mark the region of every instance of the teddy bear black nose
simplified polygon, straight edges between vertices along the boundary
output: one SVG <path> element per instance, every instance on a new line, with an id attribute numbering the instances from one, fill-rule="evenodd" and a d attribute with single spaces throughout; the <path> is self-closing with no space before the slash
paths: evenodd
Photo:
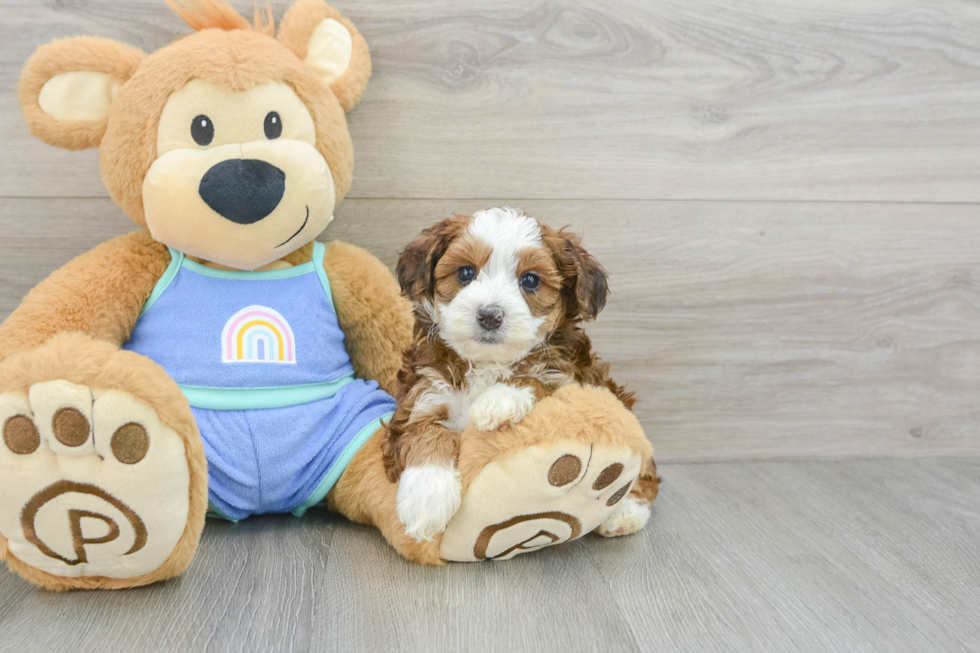
<path id="1" fill-rule="evenodd" d="M 284 193 L 285 185 L 285 172 L 266 161 L 255 159 L 229 159 L 213 165 L 203 176 L 199 188 L 199 194 L 206 204 L 223 217 L 238 224 L 251 224 L 263 219 L 273 212 L 278 205 Z"/>

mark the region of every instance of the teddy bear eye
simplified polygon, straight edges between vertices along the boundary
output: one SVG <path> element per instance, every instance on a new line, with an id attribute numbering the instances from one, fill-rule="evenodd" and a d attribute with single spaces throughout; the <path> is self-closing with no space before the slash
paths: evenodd
<path id="1" fill-rule="evenodd" d="M 462 285 L 468 285 L 476 277 L 476 271 L 474 267 L 470 266 L 463 266 L 458 269 L 457 274 L 458 281 Z"/>
<path id="2" fill-rule="evenodd" d="M 208 116 L 201 114 L 194 118 L 191 125 L 191 133 L 192 137 L 197 144 L 202 146 L 206 146 L 212 142 L 214 135 L 214 126 L 211 120 Z"/>
<path id="3" fill-rule="evenodd" d="M 268 139 L 276 139 L 282 134 L 282 122 L 278 112 L 272 111 L 266 115 L 264 123 L 264 130 L 265 134 Z"/>

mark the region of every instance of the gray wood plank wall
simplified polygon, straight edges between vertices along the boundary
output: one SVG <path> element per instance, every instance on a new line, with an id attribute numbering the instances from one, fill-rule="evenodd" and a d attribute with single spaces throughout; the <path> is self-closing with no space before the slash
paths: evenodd
<path id="1" fill-rule="evenodd" d="M 615 2 L 422 0 L 415 2 L 336 2 L 364 33 L 374 54 L 375 75 L 360 106 L 349 117 L 357 158 L 354 186 L 325 235 L 362 245 L 393 266 L 398 249 L 430 221 L 492 205 L 519 205 L 549 224 L 574 226 L 611 273 L 610 305 L 590 330 L 602 355 L 643 399 L 637 411 L 663 462 L 980 454 L 980 137 L 980 4 L 965 1 L 737 2 L 620 0 Z M 26 291 L 60 263 L 133 226 L 108 198 L 99 178 L 96 152 L 61 152 L 29 137 L 21 121 L 15 91 L 20 67 L 35 48 L 56 37 L 89 34 L 113 37 L 152 51 L 187 30 L 160 0 L 65 2 L 1 0 L 0 19 L 0 318 L 9 314 Z M 232 2 L 249 14 L 252 2 Z M 288 2 L 272 3 L 280 16 Z"/>

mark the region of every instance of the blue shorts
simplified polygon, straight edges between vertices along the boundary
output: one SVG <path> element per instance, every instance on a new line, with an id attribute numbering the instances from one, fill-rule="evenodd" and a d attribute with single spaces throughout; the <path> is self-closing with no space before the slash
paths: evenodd
<path id="1" fill-rule="evenodd" d="M 277 408 L 246 410 L 219 410 L 192 408 L 205 447 L 209 477 L 209 498 L 212 508 L 219 516 L 234 520 L 240 520 L 253 514 L 290 512 L 301 517 L 310 506 L 321 503 L 359 449 L 394 411 L 395 401 L 374 382 L 355 379 L 341 388 L 334 396 L 304 404 Z"/>

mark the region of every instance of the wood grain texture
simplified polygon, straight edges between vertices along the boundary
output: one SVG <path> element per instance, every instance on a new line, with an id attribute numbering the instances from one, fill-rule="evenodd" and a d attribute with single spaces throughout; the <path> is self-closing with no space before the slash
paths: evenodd
<path id="1" fill-rule="evenodd" d="M 457 564 L 441 569 L 416 567 L 399 558 L 373 529 L 353 525 L 334 515 L 313 512 L 301 521 L 287 516 L 254 518 L 238 524 L 208 523 L 199 556 L 184 577 L 160 585 L 136 590 L 58 595 L 36 590 L 11 574 L 0 575 L 0 651 L 158 651 L 824 651 L 940 652 L 980 650 L 980 623 L 974 618 L 980 595 L 980 461 L 930 459 L 804 463 L 666 465 L 662 470 L 666 480 L 650 526 L 638 535 L 609 541 L 594 536 L 501 563 Z"/>
<path id="2" fill-rule="evenodd" d="M 548 224 L 569 226 L 585 236 L 585 245 L 608 268 L 612 293 L 606 309 L 588 329 L 600 354 L 612 363 L 615 377 L 640 395 L 637 413 L 662 461 L 690 461 L 980 454 L 980 338 L 980 226 L 975 207 L 964 205 L 704 202 L 526 201 L 514 202 Z M 0 199 L 0 265 L 0 317 L 5 317 L 29 289 L 66 260 L 133 226 L 109 200 Z M 348 200 L 323 236 L 362 245 L 393 268 L 398 253 L 425 225 L 452 214 L 503 204 L 505 200 L 451 201 Z"/>
<path id="3" fill-rule="evenodd" d="M 980 198 L 980 4 L 971 1 L 717 0 L 434 0 L 367 2 L 333 2 L 357 24 L 372 47 L 375 75 L 350 123 L 357 156 L 354 187 L 323 237 L 361 244 L 393 268 L 398 252 L 424 225 L 453 213 L 510 203 L 553 225 L 571 224 L 610 272 L 613 293 L 607 309 L 588 330 L 616 375 L 642 396 L 637 410 L 666 478 L 650 527 L 638 536 L 608 541 L 592 537 L 503 563 L 424 568 L 405 563 L 374 531 L 325 513 L 208 524 L 197 559 L 182 578 L 140 590 L 59 595 L 39 591 L 11 574 L 0 575 L 0 651 L 586 651 L 980 651 L 980 457 L 980 336 Z M 97 152 L 61 152 L 29 137 L 14 98 L 20 67 L 35 48 L 55 38 L 86 34 L 116 38 L 151 52 L 187 31 L 161 0 L 0 0 L 0 320 L 30 288 L 67 260 L 133 227 L 107 196 L 98 175 Z M 252 0 L 231 0 L 249 14 Z M 878 456 L 888 460 L 821 460 Z M 274 1 L 279 17 L 289 0 Z"/>
<path id="4" fill-rule="evenodd" d="M 605 0 L 584 4 L 568 0 L 422 0 L 415 2 L 336 2 L 359 27 L 372 47 L 375 77 L 350 121 L 359 163 L 351 198 L 455 198 L 730 199 L 980 201 L 980 4 L 967 0 L 927 3 L 914 0 L 787 2 L 779 0 Z M 151 52 L 187 31 L 161 0 L 64 1 L 4 0 L 0 5 L 0 129 L 6 154 L 0 162 L 0 196 L 104 196 L 93 151 L 77 157 L 32 140 L 22 125 L 14 95 L 20 67 L 34 49 L 55 37 L 90 34 L 120 39 Z M 251 13 L 252 0 L 234 0 L 240 10 Z M 290 3 L 273 2 L 278 16 Z"/>

